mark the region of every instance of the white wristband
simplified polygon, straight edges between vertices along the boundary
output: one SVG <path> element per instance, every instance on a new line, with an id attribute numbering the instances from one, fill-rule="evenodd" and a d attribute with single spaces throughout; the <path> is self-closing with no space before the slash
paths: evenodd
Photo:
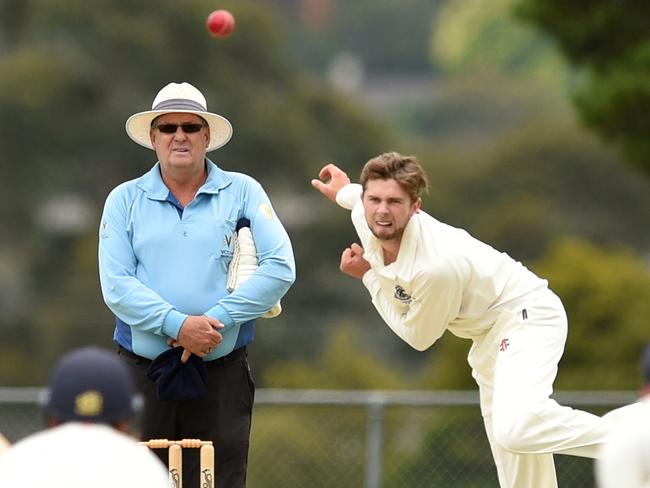
<path id="1" fill-rule="evenodd" d="M 360 198 L 363 190 L 361 185 L 356 183 L 352 183 L 347 185 L 340 189 L 336 195 L 336 201 L 338 205 L 346 209 L 351 210 Z"/>

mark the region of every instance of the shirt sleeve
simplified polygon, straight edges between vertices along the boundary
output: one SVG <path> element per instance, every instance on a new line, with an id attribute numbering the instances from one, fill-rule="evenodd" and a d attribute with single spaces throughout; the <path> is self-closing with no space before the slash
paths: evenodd
<path id="1" fill-rule="evenodd" d="M 351 210 L 360 199 L 363 190 L 361 184 L 352 183 L 345 186 L 338 191 L 336 197 L 336 201 L 338 205 L 346 209 Z"/>
<path id="2" fill-rule="evenodd" d="M 373 304 L 382 318 L 394 333 L 416 350 L 422 351 L 427 349 L 438 339 L 442 336 L 451 321 L 458 315 L 461 299 L 461 289 L 460 280 L 451 268 L 445 269 L 422 270 L 415 275 L 411 284 L 411 296 L 401 297 L 406 303 L 398 305 L 394 283 L 390 282 L 390 289 L 388 285 L 389 280 L 382 280 L 372 268 L 363 277 L 363 282 L 371 296 Z"/>
<path id="3" fill-rule="evenodd" d="M 136 276 L 137 259 L 134 252 L 129 231 L 130 207 L 127 187 L 121 186 L 112 191 L 107 198 L 100 224 L 98 254 L 100 283 L 103 296 L 108 307 L 116 316 L 129 325 L 157 335 L 166 335 L 176 339 L 181 326 L 187 315 L 176 310 L 157 293 L 142 283 Z"/>
<path id="4" fill-rule="evenodd" d="M 244 217 L 248 218 L 253 238 L 257 251 L 259 266 L 250 278 L 205 313 L 218 319 L 227 327 L 257 318 L 272 308 L 286 293 L 295 280 L 295 261 L 289 236 L 275 213 L 268 197 L 259 183 L 251 179 L 245 196 Z"/>

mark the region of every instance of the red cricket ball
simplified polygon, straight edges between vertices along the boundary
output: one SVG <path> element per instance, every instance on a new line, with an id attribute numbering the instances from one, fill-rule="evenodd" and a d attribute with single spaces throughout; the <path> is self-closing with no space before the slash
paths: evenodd
<path id="1" fill-rule="evenodd" d="M 208 30 L 213 37 L 220 38 L 224 38 L 230 35 L 235 30 L 235 21 L 233 15 L 228 10 L 222 9 L 212 11 L 209 15 L 206 22 Z"/>

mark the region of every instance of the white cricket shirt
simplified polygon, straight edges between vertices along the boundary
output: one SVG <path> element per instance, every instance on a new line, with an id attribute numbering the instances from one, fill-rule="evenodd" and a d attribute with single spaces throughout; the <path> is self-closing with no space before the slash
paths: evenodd
<path id="1" fill-rule="evenodd" d="M 27 437 L 18 442 L 11 448 L 0 455 L 0 487 L 97 488 L 169 488 L 169 476 L 166 468 L 156 456 L 146 448 L 138 445 L 136 440 L 106 425 L 71 422 L 57 427 L 47 429 Z"/>
<path id="2" fill-rule="evenodd" d="M 442 223 L 423 211 L 414 214 L 405 228 L 397 260 L 389 265 L 384 265 L 381 243 L 371 232 L 365 219 L 361 197 L 362 187 L 358 184 L 350 184 L 339 190 L 336 199 L 339 205 L 352 211 L 352 220 L 364 250 L 364 257 L 372 267 L 363 277 L 363 283 L 369 291 L 374 305 L 383 319 L 396 334 L 415 349 L 424 350 L 431 346 L 447 329 L 455 335 L 464 338 L 476 337 L 489 330 L 503 310 L 525 303 L 527 298 L 547 287 L 547 281 L 538 277 L 509 256 L 474 238 L 464 230 Z"/>
<path id="3" fill-rule="evenodd" d="M 613 432 L 600 453 L 601 457 L 596 462 L 596 474 L 599 488 L 650 488 L 650 395 L 644 399 L 643 404 L 646 408 L 637 411 L 637 415 L 627 419 L 625 425 Z"/>

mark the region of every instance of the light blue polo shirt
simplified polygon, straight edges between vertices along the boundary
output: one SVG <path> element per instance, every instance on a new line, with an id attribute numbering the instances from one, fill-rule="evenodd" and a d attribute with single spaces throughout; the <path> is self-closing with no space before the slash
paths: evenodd
<path id="1" fill-rule="evenodd" d="M 119 185 L 108 195 L 101 220 L 99 234 L 99 265 L 101 288 L 105 302 L 116 317 L 115 341 L 123 347 L 141 356 L 152 359 L 169 347 L 165 341 L 170 337 L 176 339 L 183 322 L 188 315 L 206 315 L 217 319 L 224 324 L 222 344 L 203 359 L 211 360 L 225 355 L 253 340 L 253 320 L 272 308 L 285 294 L 295 279 L 295 264 L 290 240 L 261 185 L 251 177 L 240 173 L 223 171 L 206 158 L 208 173 L 206 181 L 189 204 L 182 209 L 162 180 L 159 163 L 143 176 Z M 252 277 L 230 294 L 226 289 L 228 266 L 233 255 L 235 226 L 240 218 L 248 218 L 258 254 L 259 267 Z"/>

